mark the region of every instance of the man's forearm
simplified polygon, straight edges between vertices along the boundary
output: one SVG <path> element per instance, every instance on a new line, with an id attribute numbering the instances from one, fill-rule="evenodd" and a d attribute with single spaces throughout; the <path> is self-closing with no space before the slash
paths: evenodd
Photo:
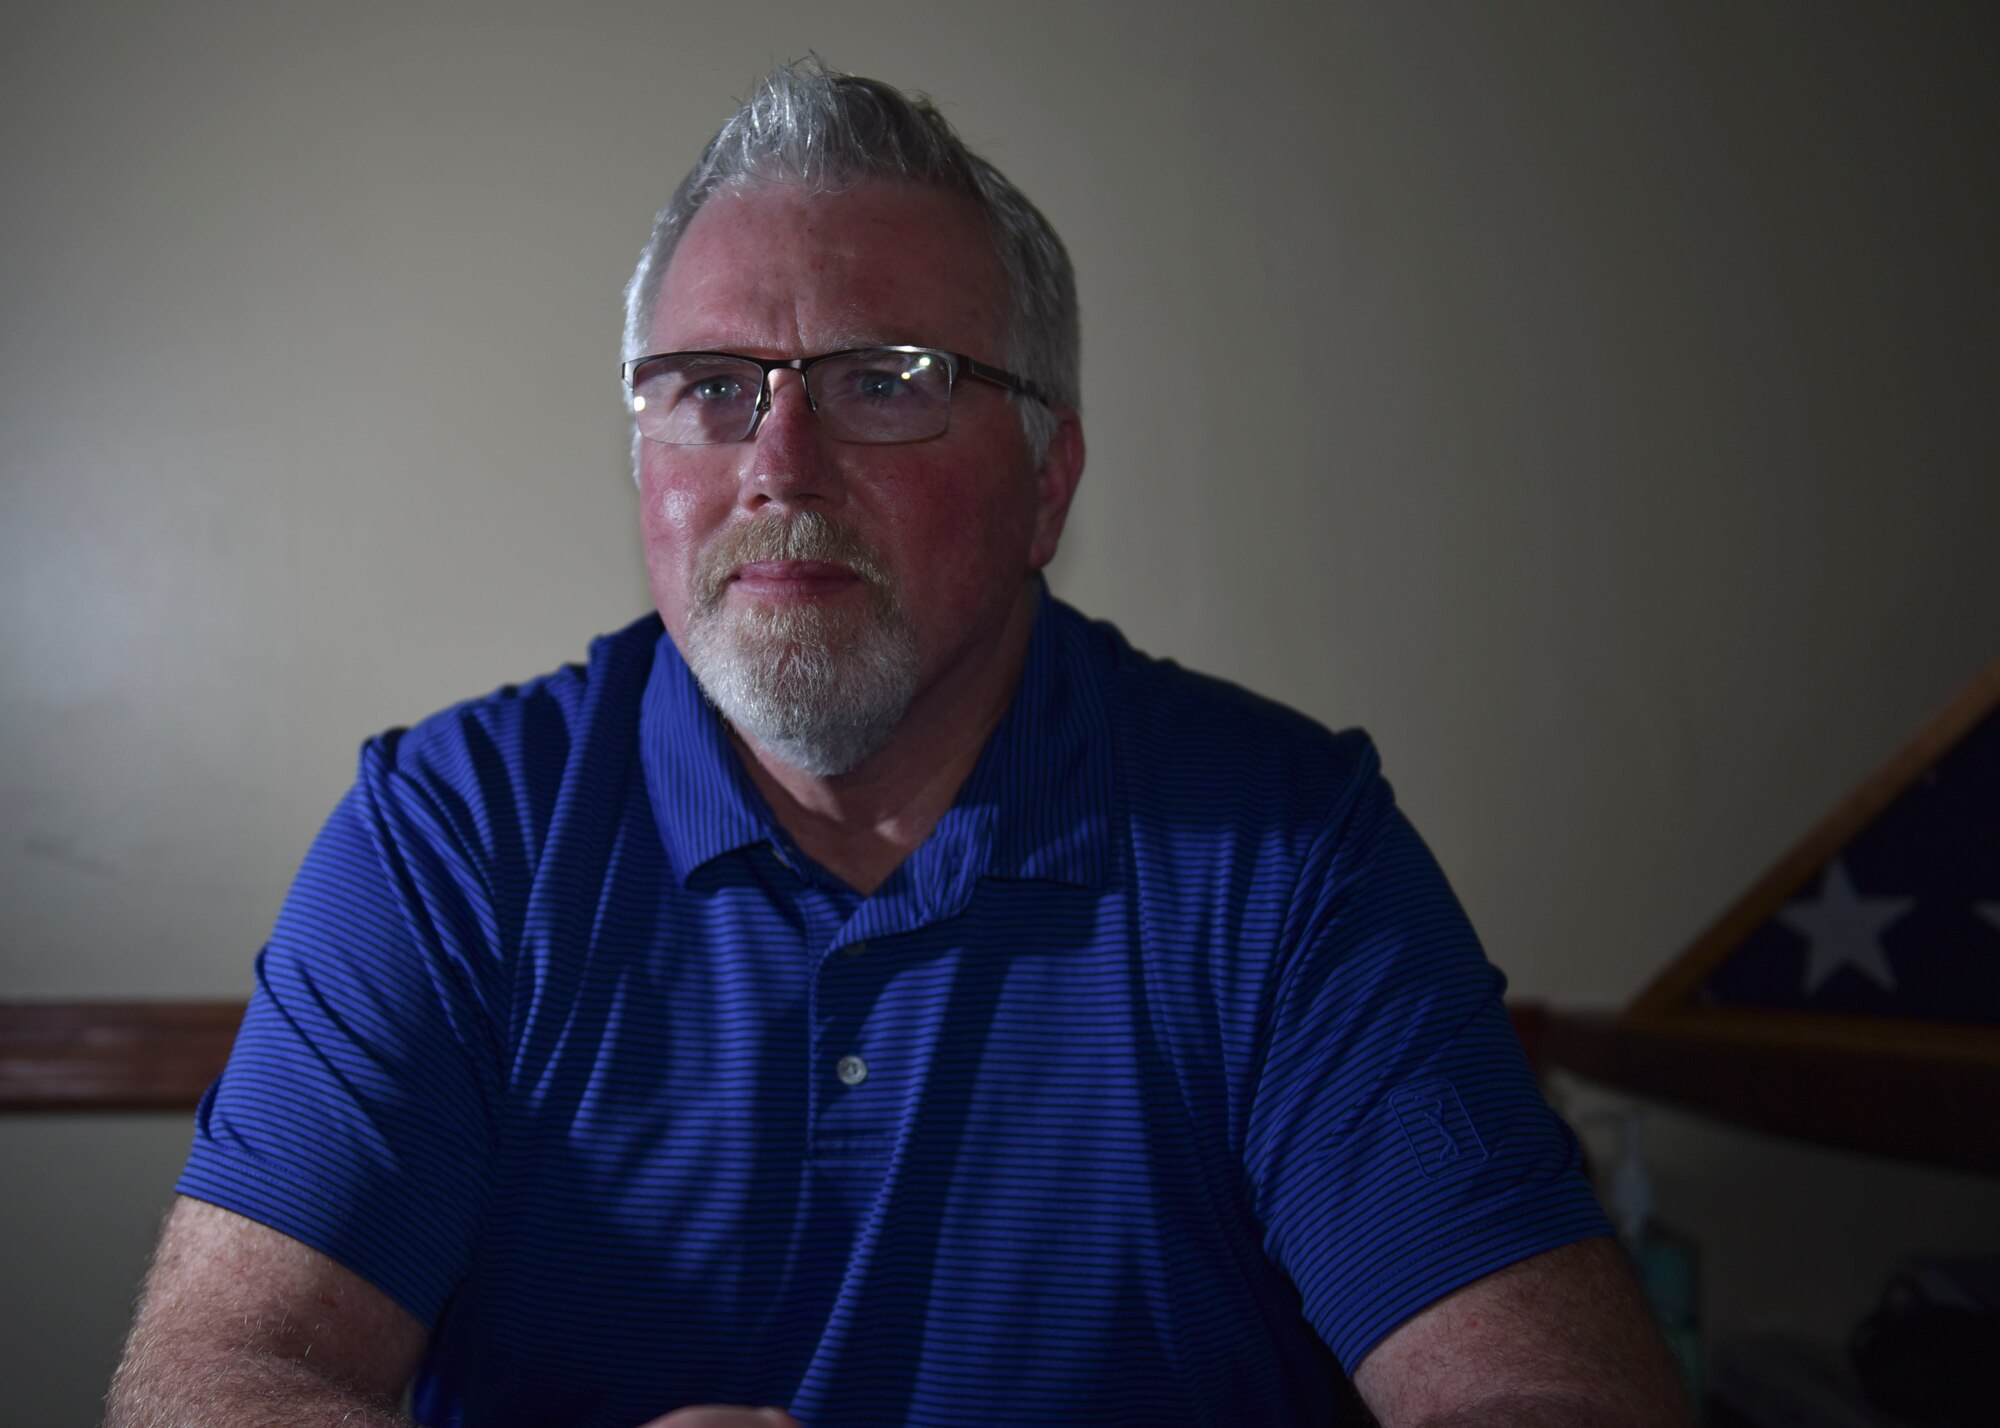
<path id="1" fill-rule="evenodd" d="M 314 1372 L 304 1361 L 239 1350 L 227 1353 L 177 1352 L 171 1344 L 132 1345 L 113 1379 L 107 1402 L 105 1428 L 321 1428 L 409 1428 L 410 1422 L 392 1404 Z"/>
<path id="2" fill-rule="evenodd" d="M 1425 1419 L 1413 1428 L 1614 1428 L 1692 1428 L 1693 1418 L 1680 1402 L 1644 1404 L 1629 1401 L 1617 1402 L 1553 1390 L 1541 1393 L 1531 1392 L 1510 1393 L 1464 1406 L 1441 1417 Z"/>

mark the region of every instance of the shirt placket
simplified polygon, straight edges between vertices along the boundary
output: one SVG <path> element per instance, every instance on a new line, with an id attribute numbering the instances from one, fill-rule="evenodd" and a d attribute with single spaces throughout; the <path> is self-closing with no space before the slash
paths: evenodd
<path id="1" fill-rule="evenodd" d="M 875 1159 L 886 1152 L 898 1125 L 912 1071 L 879 1036 L 876 1016 L 892 950 L 886 938 L 859 936 L 855 918 L 832 930 L 818 948 L 811 999 L 812 1152 L 815 1159 Z"/>

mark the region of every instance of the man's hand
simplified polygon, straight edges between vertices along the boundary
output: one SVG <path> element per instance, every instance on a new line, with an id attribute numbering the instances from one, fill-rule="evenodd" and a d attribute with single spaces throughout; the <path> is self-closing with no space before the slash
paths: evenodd
<path id="1" fill-rule="evenodd" d="M 1355 1386 L 1384 1428 L 1507 1428 L 1515 1424 L 1546 1428 L 1601 1428 L 1689 1428 L 1693 1421 L 1680 1380 L 1652 1314 L 1613 1241 L 1598 1239 L 1568 1245 L 1503 1269 L 1440 1300 L 1398 1327 L 1361 1361 L 1354 1374 Z"/>
<path id="2" fill-rule="evenodd" d="M 796 1420 L 783 1410 L 773 1407 L 756 1408 L 737 1406 L 697 1406 L 680 1409 L 644 1424 L 640 1428 L 800 1428 Z"/>

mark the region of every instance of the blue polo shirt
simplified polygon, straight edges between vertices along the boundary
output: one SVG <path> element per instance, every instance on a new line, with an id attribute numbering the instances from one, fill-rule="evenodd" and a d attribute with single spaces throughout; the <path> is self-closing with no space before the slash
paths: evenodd
<path id="1" fill-rule="evenodd" d="M 258 966 L 256 990 L 230 1064 L 203 1102 L 181 1191 L 273 1226 L 362 1274 L 434 1331 L 413 1401 L 423 1423 L 626 1428 L 693 1402 L 784 1405 L 807 1425 L 1326 1424 L 1336 1375 L 1422 1306 L 1505 1263 L 1607 1230 L 1568 1133 L 1539 1096 L 1500 1004 L 1501 987 L 1430 855 L 1395 808 L 1368 741 L 1140 653 L 1044 593 L 1020 691 L 949 813 L 881 889 L 863 898 L 805 858 L 772 817 L 656 618 L 595 642 L 588 661 L 367 743 L 357 781 L 310 851 Z"/>

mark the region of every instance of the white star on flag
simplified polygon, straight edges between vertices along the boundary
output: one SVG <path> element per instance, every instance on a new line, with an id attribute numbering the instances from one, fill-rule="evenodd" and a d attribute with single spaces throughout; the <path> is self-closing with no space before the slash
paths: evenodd
<path id="1" fill-rule="evenodd" d="M 1849 966 L 1894 992 L 1896 981 L 1880 941 L 1882 930 L 1905 914 L 1916 903 L 1913 897 L 1858 897 L 1842 862 L 1837 858 L 1829 864 L 1817 902 L 1794 902 L 1778 912 L 1779 920 L 1808 939 L 1810 950 L 1804 985 L 1805 994 L 1810 995 L 1841 968 Z"/>

